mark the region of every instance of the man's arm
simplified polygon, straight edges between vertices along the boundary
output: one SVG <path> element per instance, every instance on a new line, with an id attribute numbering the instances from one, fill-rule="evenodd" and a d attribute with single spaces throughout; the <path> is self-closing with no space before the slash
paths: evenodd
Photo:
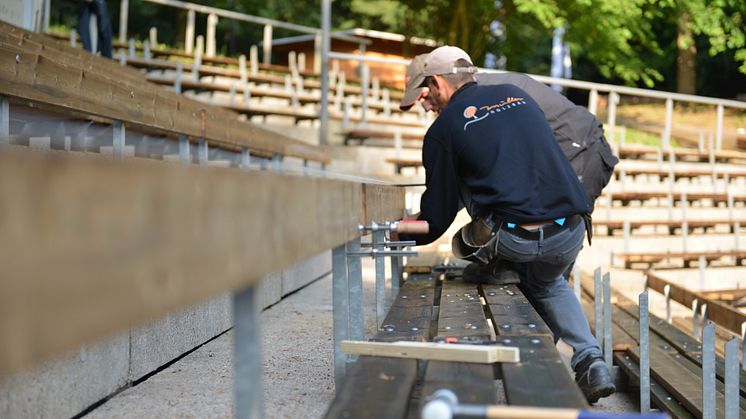
<path id="1" fill-rule="evenodd" d="M 452 156 L 439 141 L 431 137 L 426 136 L 423 146 L 423 164 L 426 174 L 426 190 L 421 197 L 421 212 L 416 219 L 428 221 L 431 231 L 425 235 L 399 235 L 399 240 L 415 240 L 418 245 L 428 244 L 434 241 L 444 233 L 453 221 L 459 208 L 458 182 Z"/>

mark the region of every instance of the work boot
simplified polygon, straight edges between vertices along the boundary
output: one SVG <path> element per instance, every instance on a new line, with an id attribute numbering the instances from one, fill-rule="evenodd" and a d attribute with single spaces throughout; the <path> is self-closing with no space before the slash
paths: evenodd
<path id="1" fill-rule="evenodd" d="M 593 357 L 583 361 L 577 366 L 575 379 L 589 403 L 594 404 L 601 398 L 613 394 L 616 390 L 613 380 L 609 371 L 603 358 L 597 357 Z"/>
<path id="2" fill-rule="evenodd" d="M 499 285 L 516 284 L 520 283 L 520 279 L 514 266 L 511 262 L 495 258 L 493 261 L 485 265 L 473 262 L 466 266 L 462 275 L 462 280 L 467 283 L 480 284 Z"/>

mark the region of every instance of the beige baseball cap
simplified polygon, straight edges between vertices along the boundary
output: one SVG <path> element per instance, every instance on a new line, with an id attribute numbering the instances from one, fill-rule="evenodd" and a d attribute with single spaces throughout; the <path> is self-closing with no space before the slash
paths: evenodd
<path id="1" fill-rule="evenodd" d="M 407 70 L 405 78 L 405 84 L 404 95 L 400 103 L 400 109 L 405 111 L 411 108 L 417 100 L 420 90 L 420 86 L 424 80 L 423 70 L 425 60 L 428 54 L 419 54 L 411 62 Z"/>
<path id="2" fill-rule="evenodd" d="M 473 66 L 472 61 L 468 54 L 463 50 L 454 46 L 442 46 L 429 53 L 426 58 L 423 69 L 423 75 L 424 77 L 462 72 L 477 73 L 477 67 Z M 458 59 L 463 59 L 472 64 L 470 67 L 455 67 L 454 65 Z"/>

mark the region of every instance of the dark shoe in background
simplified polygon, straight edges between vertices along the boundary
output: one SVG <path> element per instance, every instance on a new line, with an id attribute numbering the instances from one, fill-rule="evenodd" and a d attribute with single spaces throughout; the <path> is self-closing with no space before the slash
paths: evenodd
<path id="1" fill-rule="evenodd" d="M 589 403 L 596 403 L 599 399 L 613 394 L 616 390 L 612 377 L 603 359 L 598 357 L 593 358 L 583 361 L 577 366 L 575 379 Z"/>
<path id="2" fill-rule="evenodd" d="M 472 262 L 463 270 L 462 279 L 464 282 L 476 284 L 500 285 L 517 284 L 521 282 L 518 274 L 515 269 L 514 265 L 510 261 L 496 260 L 485 265 Z"/>

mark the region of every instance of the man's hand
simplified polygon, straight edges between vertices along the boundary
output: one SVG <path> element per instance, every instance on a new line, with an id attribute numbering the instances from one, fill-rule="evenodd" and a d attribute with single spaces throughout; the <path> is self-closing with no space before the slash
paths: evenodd
<path id="1" fill-rule="evenodd" d="M 403 211 L 403 215 L 402 220 L 417 220 L 421 213 L 422 212 L 418 212 L 413 214 L 409 214 L 406 209 Z M 393 231 L 390 233 L 390 237 L 392 241 L 399 241 L 398 232 Z"/>

